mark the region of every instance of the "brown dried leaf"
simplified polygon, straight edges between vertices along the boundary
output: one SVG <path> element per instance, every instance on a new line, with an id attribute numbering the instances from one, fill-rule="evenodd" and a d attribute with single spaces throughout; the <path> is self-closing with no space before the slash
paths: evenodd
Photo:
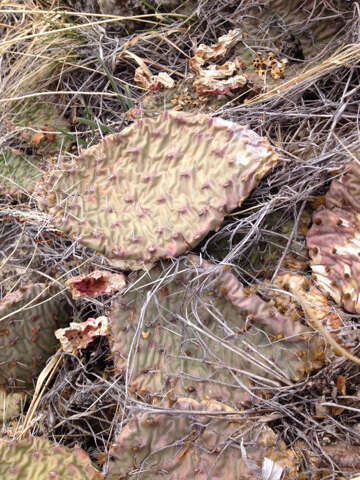
<path id="1" fill-rule="evenodd" d="M 46 141 L 49 142 L 55 142 L 56 138 L 56 136 L 52 129 L 46 126 L 42 129 L 47 133 L 45 133 Z"/>
<path id="2" fill-rule="evenodd" d="M 346 395 L 346 379 L 343 375 L 339 375 L 337 378 L 336 383 L 337 391 L 342 395 Z"/>
<path id="3" fill-rule="evenodd" d="M 60 341 L 62 348 L 64 352 L 72 353 L 80 349 L 86 348 L 97 336 L 107 336 L 110 332 L 108 318 L 104 316 L 96 318 L 91 318 L 81 323 L 71 322 L 69 327 L 56 330 L 55 333 L 56 338 Z"/>
<path id="4" fill-rule="evenodd" d="M 165 72 L 161 72 L 157 75 L 152 75 L 150 70 L 144 65 L 140 66 L 135 70 L 134 81 L 143 87 L 149 90 L 161 90 L 165 88 L 169 89 L 174 87 L 175 83 L 173 79 Z"/>
<path id="5" fill-rule="evenodd" d="M 202 44 L 196 49 L 194 55 L 190 60 L 190 67 L 196 75 L 202 75 L 202 67 L 206 61 L 213 61 L 217 60 L 225 55 L 230 48 L 237 42 L 238 34 L 238 30 L 231 30 L 226 34 L 220 37 L 219 38 L 217 43 L 213 45 L 209 46 Z"/>
<path id="6" fill-rule="evenodd" d="M 228 61 L 221 65 L 212 64 L 204 68 L 204 64 L 211 60 L 217 60 L 226 54 L 227 52 L 237 41 L 238 31 L 232 30 L 225 35 L 219 38 L 218 43 L 211 46 L 206 46 L 202 44 L 197 48 L 193 56 L 190 60 L 190 67 L 196 75 L 193 85 L 196 93 L 202 101 L 206 101 L 208 96 L 229 94 L 234 90 L 244 87 L 248 82 L 248 77 L 243 74 L 243 64 L 237 58 L 233 61 Z"/>
<path id="7" fill-rule="evenodd" d="M 39 145 L 42 139 L 45 138 L 45 134 L 41 132 L 35 132 L 31 137 L 31 143 L 35 145 Z"/>

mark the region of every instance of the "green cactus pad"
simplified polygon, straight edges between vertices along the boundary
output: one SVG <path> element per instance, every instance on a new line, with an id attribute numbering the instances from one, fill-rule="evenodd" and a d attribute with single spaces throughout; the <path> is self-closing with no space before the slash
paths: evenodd
<path id="1" fill-rule="evenodd" d="M 18 129 L 21 139 L 31 145 L 35 155 L 40 155 L 46 157 L 53 155 L 58 155 L 60 151 L 67 151 L 74 141 L 68 133 L 70 123 L 62 114 L 63 107 L 57 103 L 56 97 L 50 97 L 46 98 L 46 102 L 30 100 L 26 102 L 19 102 L 14 109 L 14 113 L 9 118 L 10 122 Z M 35 140 L 37 135 L 41 136 Z"/>
<path id="2" fill-rule="evenodd" d="M 290 384 L 302 377 L 314 367 L 313 360 L 316 354 L 303 334 L 305 329 L 300 322 L 287 319 L 257 295 L 245 291 L 234 275 L 224 269 L 211 274 L 211 265 L 192 255 L 179 263 L 179 271 L 174 276 L 170 272 L 168 278 L 163 279 L 163 271 L 158 266 L 134 284 L 125 295 L 115 297 L 110 316 L 112 335 L 112 350 L 116 367 L 125 375 L 130 392 L 135 392 L 141 396 L 152 395 L 162 396 L 171 393 L 182 396 L 186 395 L 199 400 L 212 399 L 237 406 L 249 399 L 249 390 L 258 393 L 272 385 Z M 202 283 L 205 273 L 207 277 L 207 285 Z"/>
<path id="3" fill-rule="evenodd" d="M 17 441 L 12 441 L 0 440 L 0 478 L 5 480 L 94 480 L 102 478 L 92 465 L 88 456 L 82 449 L 78 448 L 71 450 L 63 446 L 57 445 L 42 437 L 33 437 Z"/>
<path id="4" fill-rule="evenodd" d="M 285 448 L 285 444 L 277 439 L 273 431 L 267 426 L 256 426 L 236 413 L 230 408 L 213 401 L 198 402 L 188 398 L 180 398 L 173 404 L 171 409 L 156 413 L 141 413 L 132 418 L 122 430 L 110 451 L 111 458 L 107 480 L 131 479 L 151 480 L 155 479 L 174 480 L 203 480 L 207 479 L 226 480 L 251 480 L 265 477 L 261 475 L 263 464 L 266 458 L 273 462 L 281 469 L 286 466 L 287 473 L 296 474 L 296 462 L 294 454 Z M 281 478 L 290 478 L 286 474 Z"/>
<path id="5" fill-rule="evenodd" d="M 67 151 L 72 143 L 71 136 L 66 134 L 69 127 L 69 122 L 61 116 L 61 110 L 56 106 L 55 99 L 49 98 L 46 103 L 32 100 L 25 102 L 19 103 L 2 127 L 11 135 L 17 134 L 17 149 L 6 147 L 0 148 L 0 194 L 7 194 L 18 198 L 24 195 L 32 195 L 34 189 L 37 182 L 44 174 L 43 168 L 46 163 L 46 159 L 52 155 L 58 155 L 60 151 Z"/>
<path id="6" fill-rule="evenodd" d="M 50 170 L 46 178 L 39 182 L 37 192 L 40 207 L 53 216 L 54 225 L 66 234 L 72 235 L 86 246 L 102 252 L 112 263 L 123 269 L 138 269 L 150 267 L 160 258 L 178 256 L 198 244 L 209 231 L 219 229 L 225 215 L 239 205 L 257 185 L 260 180 L 277 162 L 277 158 L 269 142 L 244 126 L 205 115 L 167 111 L 155 119 L 139 120 L 118 134 L 106 137 L 103 142 L 84 151 L 72 165 L 60 165 Z"/>
<path id="7" fill-rule="evenodd" d="M 331 296 L 336 303 L 352 313 L 360 313 L 360 165 L 356 162 L 351 162 L 348 171 L 341 179 L 332 181 L 330 188 L 325 198 L 325 206 L 320 207 L 313 215 L 313 224 L 307 235 L 307 243 L 311 260 L 311 268 L 316 282 L 323 292 Z"/>
<path id="8" fill-rule="evenodd" d="M 52 288 L 47 288 L 45 284 L 33 284 L 6 295 L 0 303 L 0 385 L 13 389 L 23 389 L 32 385 L 37 375 L 42 369 L 48 357 L 55 352 L 57 341 L 54 335 L 56 329 L 64 326 L 68 319 L 68 309 L 58 296 L 53 295 L 57 292 Z"/>
<path id="9" fill-rule="evenodd" d="M 40 163 L 38 159 L 34 158 L 30 158 L 24 155 L 16 154 L 8 150 L 2 157 L 0 154 L 0 194 L 7 194 L 15 196 L 20 196 L 24 194 L 31 194 L 39 177 L 43 175 L 41 168 L 39 167 Z"/>

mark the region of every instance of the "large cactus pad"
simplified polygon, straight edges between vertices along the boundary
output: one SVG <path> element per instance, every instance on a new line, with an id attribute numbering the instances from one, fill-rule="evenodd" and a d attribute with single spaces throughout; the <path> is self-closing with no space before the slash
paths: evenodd
<path id="1" fill-rule="evenodd" d="M 206 401 L 198 402 L 188 398 L 180 398 L 168 411 L 152 413 L 141 413 L 132 418 L 120 433 L 110 452 L 111 458 L 107 480 L 116 480 L 130 478 L 145 480 L 161 479 L 168 480 L 200 480 L 211 479 L 222 480 L 255 479 L 266 478 L 261 474 L 264 462 L 271 461 L 274 469 L 282 469 L 286 466 L 287 473 L 296 474 L 296 463 L 294 454 L 286 448 L 283 442 L 277 442 L 276 436 L 270 428 L 264 425 L 256 426 L 249 421 L 244 419 L 229 408 L 214 401 Z M 286 474 L 281 478 L 290 478 Z"/>
<path id="2" fill-rule="evenodd" d="M 257 393 L 270 386 L 288 384 L 301 378 L 314 367 L 315 352 L 302 333 L 305 329 L 300 322 L 289 320 L 255 294 L 245 291 L 234 275 L 224 269 L 211 274 L 211 265 L 194 256 L 189 256 L 178 264 L 179 271 L 170 270 L 165 278 L 158 266 L 139 281 L 124 295 L 115 298 L 110 318 L 113 341 L 112 350 L 117 368 L 124 373 L 130 391 L 143 395 L 164 395 L 171 392 L 181 396 L 186 395 L 200 400 L 210 398 L 237 406 L 249 398 L 249 389 Z M 207 280 L 204 284 L 205 273 Z"/>
<path id="3" fill-rule="evenodd" d="M 0 303 L 0 384 L 11 388 L 22 389 L 33 384 L 34 380 L 43 367 L 48 357 L 54 353 L 57 343 L 54 333 L 56 329 L 65 325 L 68 318 L 68 311 L 62 300 L 58 296 L 54 296 L 55 292 L 53 288 L 49 288 L 44 284 L 33 284 L 6 295 Z"/>
<path id="4" fill-rule="evenodd" d="M 354 161 L 348 167 L 348 172 L 339 179 L 333 180 L 325 199 L 325 206 L 320 207 L 314 214 L 313 224 L 307 235 L 307 243 L 311 259 L 311 265 L 314 277 L 320 288 L 348 311 L 354 313 L 360 313 L 360 170 L 359 163 Z"/>
<path id="5" fill-rule="evenodd" d="M 11 442 L 4 440 L 0 440 L 0 478 L 4 479 L 23 480 L 48 480 L 52 479 L 61 480 L 93 480 L 102 478 L 92 465 L 88 456 L 82 449 L 78 448 L 71 450 L 65 447 L 54 444 L 45 438 L 37 437 L 30 438 Z"/>
<path id="6" fill-rule="evenodd" d="M 85 245 L 105 254 L 113 264 L 125 269 L 140 269 L 151 265 L 160 258 L 177 256 L 199 243 L 209 231 L 219 229 L 225 214 L 241 204 L 260 180 L 277 162 L 277 158 L 269 142 L 244 126 L 205 115 L 166 111 L 156 119 L 139 120 L 118 134 L 106 137 L 103 142 L 86 150 L 71 165 L 61 164 L 51 169 L 46 178 L 39 182 L 37 192 L 42 207 L 53 216 L 55 226 L 67 234 L 71 234 Z"/>

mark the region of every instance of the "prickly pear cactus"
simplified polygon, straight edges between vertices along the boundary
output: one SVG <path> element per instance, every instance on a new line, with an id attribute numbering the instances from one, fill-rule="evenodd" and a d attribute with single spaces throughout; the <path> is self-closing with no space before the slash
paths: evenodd
<path id="1" fill-rule="evenodd" d="M 42 176 L 42 171 L 39 166 L 40 165 L 38 160 L 14 153 L 9 150 L 0 157 L 0 194 L 7 194 L 15 196 L 20 196 L 24 194 L 31 194 L 37 182 L 38 178 Z"/>
<path id="2" fill-rule="evenodd" d="M 150 267 L 160 258 L 177 256 L 197 245 L 209 231 L 219 229 L 225 214 L 241 204 L 261 179 L 277 163 L 277 158 L 269 142 L 244 126 L 205 115 L 166 111 L 156 119 L 139 120 L 118 134 L 106 137 L 103 142 L 84 151 L 72 165 L 60 165 L 50 170 L 46 178 L 39 182 L 37 192 L 40 206 L 52 216 L 55 226 L 67 234 L 72 235 L 85 245 L 105 254 L 111 263 L 125 269 L 138 269 Z"/>
<path id="3" fill-rule="evenodd" d="M 32 385 L 37 374 L 41 371 L 48 357 L 55 352 L 57 341 L 54 335 L 56 329 L 65 325 L 68 319 L 68 309 L 58 296 L 54 297 L 55 290 L 39 283 L 27 286 L 5 296 L 0 303 L 0 385 L 13 389 L 23 389 Z"/>
<path id="4" fill-rule="evenodd" d="M 178 263 L 178 272 L 174 266 L 165 278 L 159 266 L 134 284 L 126 294 L 115 298 L 110 316 L 112 335 L 112 348 L 115 364 L 124 375 L 130 391 L 142 395 L 164 395 L 170 392 L 181 396 L 186 395 L 200 400 L 209 398 L 237 406 L 249 399 L 251 388 L 258 394 L 268 385 L 291 384 L 319 365 L 313 346 L 302 333 L 305 329 L 300 322 L 285 317 L 255 294 L 245 291 L 234 275 L 224 269 L 211 272 L 212 266 L 194 256 L 189 256 Z"/>
<path id="5" fill-rule="evenodd" d="M 5 139 L 7 133 L 9 137 L 16 135 L 16 149 L 7 146 L 4 140 L 4 145 L 0 145 L 0 194 L 7 194 L 18 198 L 24 195 L 31 195 L 38 180 L 43 176 L 43 172 L 46 162 L 46 158 L 52 155 L 58 155 L 59 151 L 66 151 L 72 142 L 70 135 L 65 135 L 69 127 L 69 122 L 61 116 L 61 111 L 57 108 L 55 99 L 51 99 L 45 103 L 32 100 L 18 105 L 4 122 L 0 126 Z M 53 105 L 50 100 L 54 100 Z"/>
<path id="6" fill-rule="evenodd" d="M 52 479 L 67 480 L 93 480 L 102 478 L 92 465 L 88 455 L 81 448 L 75 448 L 71 450 L 63 446 L 57 445 L 42 437 L 31 437 L 31 438 L 15 441 L 0 440 L 0 476 L 2 479 L 27 480 L 48 480 Z"/>
<path id="7" fill-rule="evenodd" d="M 321 207 L 314 213 L 312 226 L 307 235 L 307 243 L 311 260 L 311 266 L 314 278 L 318 286 L 338 304 L 342 306 L 351 313 L 360 313 L 360 183 L 360 165 L 356 162 L 352 162 L 344 175 L 339 179 L 333 180 L 329 190 L 325 197 L 325 205 Z"/>
<path id="8" fill-rule="evenodd" d="M 110 451 L 111 457 L 107 479 L 116 480 L 134 477 L 143 480 L 158 478 L 166 480 L 192 480 L 215 479 L 219 480 L 262 479 L 262 468 L 266 458 L 274 463 L 280 471 L 285 467 L 287 473 L 281 478 L 291 478 L 287 474 L 296 474 L 296 462 L 294 454 L 286 448 L 283 442 L 277 442 L 276 436 L 270 428 L 264 425 L 256 426 L 236 413 L 230 408 L 213 401 L 198 402 L 188 398 L 180 398 L 168 409 L 163 412 L 149 413 L 141 413 L 132 418 L 120 433 Z"/>

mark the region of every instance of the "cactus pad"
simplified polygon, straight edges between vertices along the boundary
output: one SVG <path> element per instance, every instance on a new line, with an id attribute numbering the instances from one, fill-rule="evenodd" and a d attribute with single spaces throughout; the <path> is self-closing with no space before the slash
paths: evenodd
<path id="1" fill-rule="evenodd" d="M 198 244 L 209 231 L 218 229 L 223 221 L 224 215 L 240 205 L 261 179 L 277 162 L 277 158 L 269 142 L 244 126 L 205 115 L 167 111 L 155 119 L 138 120 L 118 134 L 107 136 L 103 142 L 84 151 L 72 165 L 60 165 L 50 170 L 45 179 L 38 183 L 37 193 L 40 207 L 52 215 L 55 226 L 66 234 L 72 235 L 86 246 L 104 253 L 111 262 L 123 269 L 138 269 L 150 267 L 160 258 L 178 256 Z"/>
<path id="2" fill-rule="evenodd" d="M 38 437 L 30 438 L 11 442 L 4 440 L 0 440 L 0 476 L 2 479 L 25 480 L 93 480 L 102 478 L 99 472 L 93 467 L 87 454 L 80 448 L 69 449 L 60 445 L 56 445 L 44 438 Z"/>
<path id="3" fill-rule="evenodd" d="M 198 402 L 188 398 L 180 398 L 166 412 L 148 413 L 141 413 L 132 418 L 120 433 L 110 452 L 111 458 L 107 480 L 118 480 L 124 478 L 133 478 L 148 480 L 157 478 L 167 480 L 200 480 L 211 479 L 222 480 L 255 479 L 266 478 L 261 475 L 263 464 L 266 458 L 272 461 L 282 470 L 285 466 L 288 473 L 294 474 L 296 470 L 295 454 L 286 449 L 284 442 L 277 442 L 276 436 L 270 428 L 264 425 L 259 427 L 244 419 L 230 408 L 213 401 Z M 204 413 L 199 415 L 199 411 L 208 413 Z M 286 474 L 283 478 L 289 478 Z"/>
<path id="4" fill-rule="evenodd" d="M 316 355 L 302 333 L 305 329 L 300 322 L 286 318 L 258 296 L 244 289 L 233 274 L 225 270 L 211 274 L 211 265 L 192 255 L 179 262 L 179 272 L 171 272 L 167 278 L 161 277 L 161 268 L 157 267 L 139 281 L 124 295 L 115 297 L 110 318 L 112 332 L 112 350 L 116 366 L 126 377 L 130 391 L 143 395 L 164 395 L 169 392 L 202 400 L 210 398 L 236 406 L 249 399 L 251 387 L 258 393 L 268 385 L 290 384 L 302 377 L 316 365 L 312 363 Z M 205 285 L 200 284 L 205 274 L 209 283 Z"/>
<path id="5" fill-rule="evenodd" d="M 61 110 L 56 107 L 55 99 L 48 99 L 47 103 L 30 100 L 19 104 L 9 116 L 7 120 L 2 123 L 4 138 L 16 135 L 16 149 L 5 145 L 0 150 L 0 195 L 8 194 L 20 199 L 23 195 L 32 195 L 37 181 L 45 174 L 43 169 L 46 164 L 46 159 L 52 155 L 58 155 L 59 151 L 66 151 L 70 146 L 73 140 L 65 133 L 69 126 L 69 122 L 61 116 Z"/>
<path id="6" fill-rule="evenodd" d="M 83 322 L 79 323 L 71 322 L 69 326 L 65 328 L 56 330 L 55 335 L 60 341 L 63 351 L 71 353 L 75 352 L 79 349 L 84 349 L 99 336 L 105 336 L 109 334 L 109 326 L 107 317 L 103 316 L 95 318 L 90 318 Z"/>
<path id="7" fill-rule="evenodd" d="M 0 385 L 17 389 L 22 389 L 32 385 L 33 380 L 43 367 L 48 357 L 54 353 L 57 343 L 54 333 L 56 329 L 65 325 L 68 317 L 67 309 L 58 296 L 54 297 L 54 289 L 46 288 L 46 284 L 33 284 L 6 295 L 0 303 Z"/>
<path id="8" fill-rule="evenodd" d="M 330 188 L 325 198 L 325 205 L 321 207 L 314 213 L 312 226 L 307 235 L 307 244 L 310 256 L 313 275 L 321 290 L 332 297 L 336 303 L 342 306 L 351 313 L 360 313 L 360 167 L 357 162 L 352 162 L 347 173 L 340 178 L 332 181 Z"/>
<path id="9" fill-rule="evenodd" d="M 0 156 L 0 194 L 7 194 L 19 197 L 24 194 L 28 194 L 32 192 L 39 177 L 42 176 L 42 172 L 40 168 L 40 162 L 38 159 L 14 153 L 9 150 L 7 152 Z"/>

